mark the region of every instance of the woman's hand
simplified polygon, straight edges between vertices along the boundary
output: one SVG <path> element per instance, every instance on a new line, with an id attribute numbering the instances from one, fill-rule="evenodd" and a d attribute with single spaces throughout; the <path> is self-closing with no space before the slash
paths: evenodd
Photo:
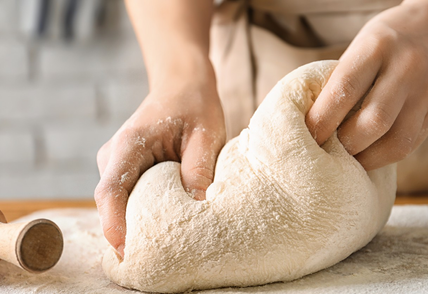
<path id="1" fill-rule="evenodd" d="M 306 117 L 306 123 L 313 136 L 320 145 L 324 143 L 338 127 L 338 137 L 348 152 L 356 158 L 366 170 L 372 170 L 403 159 L 422 143 L 428 134 L 428 1 L 406 1 L 401 5 L 387 10 L 377 16 L 365 25 L 340 59 L 339 64 Z M 368 93 L 363 102 L 360 110 L 343 122 L 345 116 L 364 95 L 368 90 Z"/>
<path id="2" fill-rule="evenodd" d="M 180 161 L 183 186 L 195 199 L 205 199 L 205 191 L 213 179 L 216 159 L 226 139 L 224 120 L 222 109 L 216 88 L 214 71 L 208 57 L 209 44 L 209 30 L 213 5 L 212 0 L 126 0 L 127 8 L 144 56 L 149 79 L 150 93 L 134 114 L 100 150 L 97 158 L 101 179 L 95 191 L 95 197 L 105 237 L 123 258 L 124 254 L 126 227 L 125 220 L 126 206 L 129 195 L 140 176 L 149 168 L 155 164 L 164 161 Z"/>
<path id="3" fill-rule="evenodd" d="M 101 179 L 96 189 L 95 196 L 105 236 L 112 245 L 123 256 L 124 243 L 126 230 L 125 215 L 126 206 L 129 195 L 140 176 L 149 168 L 157 163 L 165 161 L 176 161 L 181 162 L 182 183 L 185 189 L 194 198 L 200 200 L 205 199 L 205 191 L 212 181 L 214 176 L 214 169 L 217 156 L 225 142 L 226 137 L 223 113 L 218 95 L 214 85 L 198 86 L 194 84 L 190 85 L 175 85 L 170 82 L 162 89 L 157 89 L 151 92 L 134 114 L 100 150 L 97 159 Z"/>

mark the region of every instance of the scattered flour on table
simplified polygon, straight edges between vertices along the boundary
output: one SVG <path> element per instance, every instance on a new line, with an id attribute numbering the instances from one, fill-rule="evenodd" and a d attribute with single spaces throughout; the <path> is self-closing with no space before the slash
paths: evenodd
<path id="1" fill-rule="evenodd" d="M 412 294 L 428 293 L 428 235 L 425 231 L 428 227 L 428 205 L 395 206 L 386 227 L 364 248 L 343 261 L 329 268 L 292 282 L 268 284 L 263 286 L 243 288 L 227 288 L 193 292 L 208 294 L 232 294 L 253 293 L 276 294 L 290 293 L 309 294 L 385 294 Z M 63 231 L 65 243 L 64 253 L 59 263 L 51 270 L 40 275 L 30 274 L 15 266 L 0 260 L 0 294 L 26 294 L 30 293 L 43 294 L 103 294 L 142 293 L 117 286 L 109 281 L 102 271 L 101 260 L 107 245 L 102 235 L 97 213 L 95 209 L 56 209 L 38 212 L 21 219 L 23 221 L 38 218 L 47 218 L 56 222 Z"/>

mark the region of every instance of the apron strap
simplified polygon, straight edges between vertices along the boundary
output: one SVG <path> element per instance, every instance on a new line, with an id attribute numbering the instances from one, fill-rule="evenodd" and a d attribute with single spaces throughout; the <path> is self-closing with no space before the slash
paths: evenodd
<path id="1" fill-rule="evenodd" d="M 249 0 L 249 6 L 254 9 L 277 14 L 290 15 L 302 15 L 318 13 L 353 12 L 357 12 L 379 10 L 379 11 L 384 10 L 390 7 L 395 6 L 402 2 L 401 0 Z"/>

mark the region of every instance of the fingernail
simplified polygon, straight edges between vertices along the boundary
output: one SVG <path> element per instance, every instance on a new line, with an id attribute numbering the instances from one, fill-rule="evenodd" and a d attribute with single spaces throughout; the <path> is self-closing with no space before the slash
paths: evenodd
<path id="1" fill-rule="evenodd" d="M 126 245 L 122 244 L 118 246 L 116 250 L 121 259 L 123 260 L 124 256 L 124 248 L 125 246 Z"/>
<path id="2" fill-rule="evenodd" d="M 191 192 L 192 198 L 196 200 L 205 200 L 205 191 L 201 190 L 193 189 Z"/>

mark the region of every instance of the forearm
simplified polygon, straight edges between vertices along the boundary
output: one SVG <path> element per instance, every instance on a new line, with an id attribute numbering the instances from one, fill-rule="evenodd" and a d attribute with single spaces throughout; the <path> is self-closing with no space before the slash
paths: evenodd
<path id="1" fill-rule="evenodd" d="M 213 79 L 212 68 L 208 57 L 209 51 L 209 30 L 213 6 L 212 0 L 139 0 L 126 0 L 127 8 L 143 53 L 149 77 L 149 84 L 152 89 L 158 85 L 164 85 L 165 81 L 181 77 L 196 79 Z"/>

